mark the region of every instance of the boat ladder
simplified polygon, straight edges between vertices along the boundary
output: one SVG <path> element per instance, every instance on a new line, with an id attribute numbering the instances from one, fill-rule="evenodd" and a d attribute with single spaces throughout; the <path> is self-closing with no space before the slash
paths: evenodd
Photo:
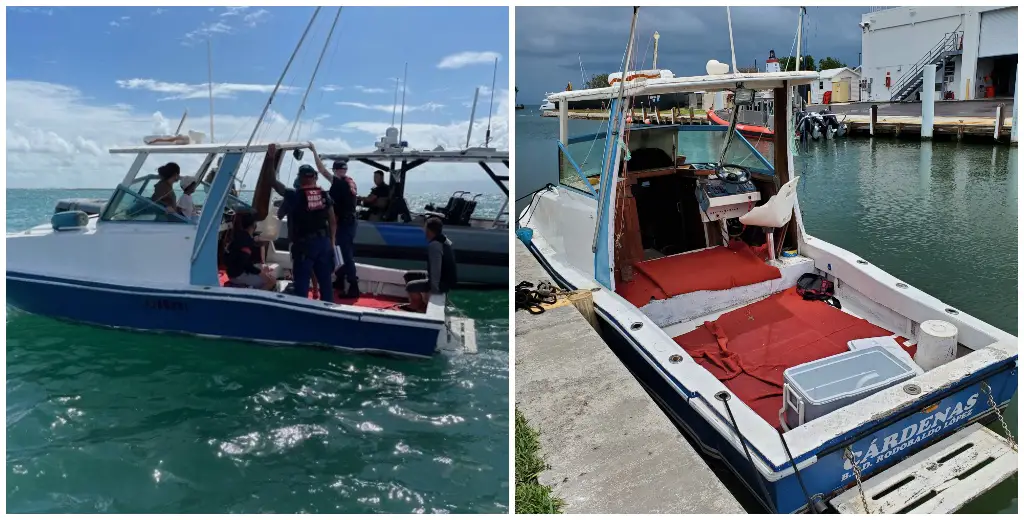
<path id="1" fill-rule="evenodd" d="M 953 513 L 1017 472 L 1017 453 L 1007 439 L 980 424 L 975 423 L 884 471 L 860 482 L 858 467 L 858 483 L 829 501 L 841 514 Z"/>

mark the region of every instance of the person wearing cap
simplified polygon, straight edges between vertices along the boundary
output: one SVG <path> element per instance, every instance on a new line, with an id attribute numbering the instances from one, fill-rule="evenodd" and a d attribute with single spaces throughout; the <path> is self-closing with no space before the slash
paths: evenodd
<path id="1" fill-rule="evenodd" d="M 321 301 L 334 302 L 331 279 L 335 265 L 334 245 L 337 223 L 335 213 L 331 210 L 334 203 L 329 194 L 317 186 L 317 172 L 312 166 L 303 164 L 298 170 L 299 186 L 288 214 L 289 236 L 292 242 L 291 248 L 294 294 L 304 298 L 308 296 L 311 278 L 315 277 L 319 289 Z"/>
<path id="2" fill-rule="evenodd" d="M 335 241 L 340 250 L 343 263 L 337 278 L 337 285 L 340 289 L 343 280 L 348 282 L 348 289 L 343 291 L 344 298 L 357 298 L 359 294 L 358 278 L 354 258 L 354 242 L 356 234 L 358 221 L 356 217 L 357 195 L 357 189 L 355 181 L 347 174 L 347 160 L 341 159 L 333 161 L 333 173 L 328 171 L 319 156 L 313 144 L 309 143 L 317 168 L 322 176 L 331 183 L 329 193 L 334 203 L 334 213 L 336 217 L 337 227 Z"/>
<path id="3" fill-rule="evenodd" d="M 198 185 L 198 181 L 195 177 L 189 176 L 183 176 L 178 183 L 184 193 L 179 198 L 177 204 L 178 211 L 182 216 L 191 221 L 195 216 L 195 210 L 194 203 L 192 199 L 193 194 Z"/>
<path id="4" fill-rule="evenodd" d="M 376 170 L 373 177 L 374 185 L 369 195 L 362 200 L 362 204 L 370 209 L 370 220 L 377 221 L 384 219 L 389 203 L 389 188 L 384 181 L 385 173 L 381 170 Z"/>

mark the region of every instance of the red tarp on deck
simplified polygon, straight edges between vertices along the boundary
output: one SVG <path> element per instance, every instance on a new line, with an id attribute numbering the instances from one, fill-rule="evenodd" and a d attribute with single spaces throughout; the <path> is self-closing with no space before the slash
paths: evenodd
<path id="1" fill-rule="evenodd" d="M 782 406 L 783 371 L 788 368 L 848 351 L 847 343 L 855 339 L 891 336 L 891 332 L 837 309 L 822 301 L 807 301 L 797 294 L 794 287 L 766 299 L 724 314 L 717 319 L 675 339 L 696 361 L 723 382 L 734 394 L 774 427 L 779 428 L 779 412 Z M 912 356 L 915 349 L 907 349 Z"/>

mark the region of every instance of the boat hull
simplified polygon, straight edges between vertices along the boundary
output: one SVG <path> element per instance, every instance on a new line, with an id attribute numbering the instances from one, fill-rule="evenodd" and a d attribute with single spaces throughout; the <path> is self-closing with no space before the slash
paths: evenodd
<path id="1" fill-rule="evenodd" d="M 440 321 L 344 310 L 336 308 L 324 308 L 324 303 L 286 295 L 248 289 L 209 287 L 183 287 L 178 289 L 141 288 L 7 271 L 7 303 L 29 313 L 86 324 L 151 332 L 165 332 L 275 344 L 321 346 L 349 350 L 429 358 L 435 352 L 443 325 Z"/>
<path id="2" fill-rule="evenodd" d="M 881 417 L 823 445 L 819 452 L 795 454 L 798 466 L 810 459 L 816 460 L 799 471 L 809 495 L 819 502 L 829 500 L 855 484 L 852 467 L 844 460 L 844 450 L 848 445 L 855 455 L 864 480 L 935 443 L 976 422 L 992 420 L 994 414 L 981 383 L 987 384 L 999 409 L 1004 410 L 1017 390 L 1017 361 L 1015 356 L 996 365 L 992 365 L 950 385 L 945 390 L 924 396 L 924 404 Z M 729 468 L 766 510 L 781 513 L 796 513 L 806 511 L 807 501 L 795 472 L 782 473 L 791 466 L 772 467 L 773 479 L 766 477 L 743 452 L 722 435 L 693 405 L 712 397 L 670 382 L 655 368 L 656 362 L 635 340 L 624 325 L 595 302 L 603 338 L 680 429 L 684 431 L 706 455 L 719 461 Z M 533 246 L 527 246 L 556 283 L 569 290 L 578 288 L 555 270 Z M 762 465 L 766 463 L 752 444 L 751 455 Z"/>

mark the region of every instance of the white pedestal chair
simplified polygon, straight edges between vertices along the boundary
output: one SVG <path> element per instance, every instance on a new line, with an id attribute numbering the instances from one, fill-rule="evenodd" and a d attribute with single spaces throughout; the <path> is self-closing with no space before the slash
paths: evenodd
<path id="1" fill-rule="evenodd" d="M 796 199 L 796 187 L 799 177 L 795 177 L 781 187 L 779 191 L 764 204 L 755 208 L 738 218 L 743 225 L 758 226 L 764 228 L 769 246 L 769 261 L 776 260 L 774 237 L 774 230 L 788 224 L 792 217 Z"/>

